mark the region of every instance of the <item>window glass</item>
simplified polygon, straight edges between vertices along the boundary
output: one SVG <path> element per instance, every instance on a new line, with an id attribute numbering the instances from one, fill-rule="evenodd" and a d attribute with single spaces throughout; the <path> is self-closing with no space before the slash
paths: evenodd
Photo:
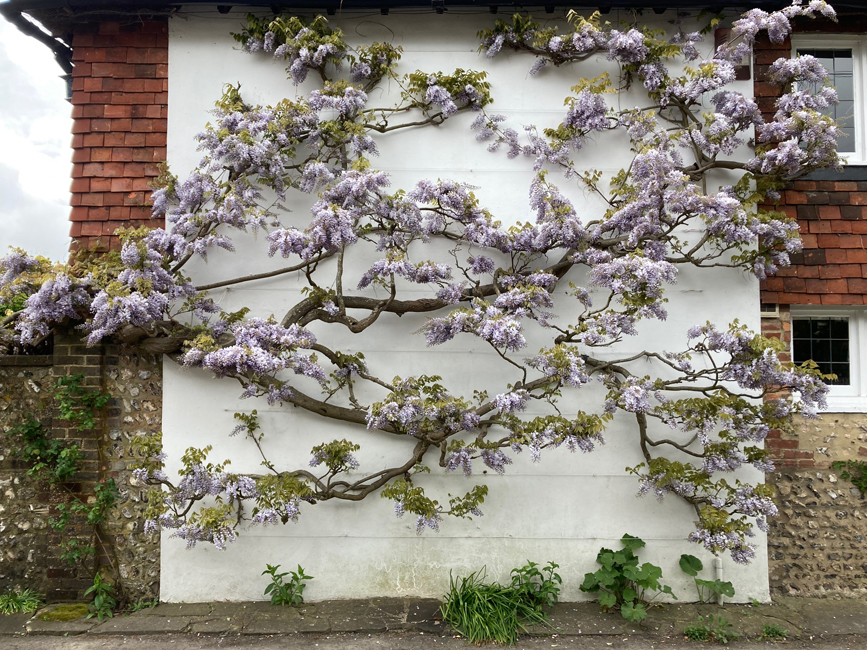
<path id="1" fill-rule="evenodd" d="M 830 385 L 850 385 L 849 324 L 848 318 L 812 317 L 810 318 L 794 318 L 792 322 L 792 350 L 794 363 L 799 365 L 810 359 L 816 363 L 823 374 L 837 374 L 836 380 L 826 380 Z"/>
<path id="2" fill-rule="evenodd" d="M 826 108 L 823 112 L 837 121 L 840 128 L 840 136 L 838 140 L 838 150 L 842 153 L 850 153 L 855 152 L 855 127 L 854 123 L 855 109 L 855 98 L 853 68 L 853 55 L 851 49 L 804 49 L 798 48 L 798 55 L 811 55 L 818 59 L 828 72 L 831 84 L 838 90 L 839 105 Z M 817 84 L 812 86 L 814 93 L 821 87 Z"/>

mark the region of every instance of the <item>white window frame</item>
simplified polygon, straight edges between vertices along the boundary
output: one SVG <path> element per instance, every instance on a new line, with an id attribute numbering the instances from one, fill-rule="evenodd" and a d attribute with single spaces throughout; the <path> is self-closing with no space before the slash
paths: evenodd
<path id="1" fill-rule="evenodd" d="M 840 317 L 848 319 L 849 329 L 850 385 L 844 386 L 829 385 L 827 413 L 857 412 L 862 413 L 867 412 L 867 366 L 862 357 L 862 352 L 867 346 L 867 308 L 859 308 L 804 306 L 791 305 L 791 320 L 810 317 Z M 793 345 L 789 347 L 794 361 Z M 791 331 L 793 339 L 793 327 Z"/>
<path id="2" fill-rule="evenodd" d="M 841 36 L 822 34 L 795 34 L 791 36 L 792 46 L 791 56 L 796 57 L 798 49 L 851 49 L 853 60 L 853 86 L 855 105 L 853 120 L 855 132 L 855 152 L 840 152 L 847 165 L 867 165 L 867 83 L 867 36 L 855 36 L 847 35 Z"/>

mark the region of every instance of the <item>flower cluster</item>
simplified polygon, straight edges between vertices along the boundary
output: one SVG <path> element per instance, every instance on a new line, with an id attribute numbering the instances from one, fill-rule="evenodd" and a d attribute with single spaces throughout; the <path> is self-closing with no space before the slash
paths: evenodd
<path id="1" fill-rule="evenodd" d="M 78 320 L 82 309 L 89 304 L 91 299 L 85 289 L 87 281 L 83 283 L 74 279 L 63 273 L 58 274 L 44 282 L 35 293 L 28 297 L 24 305 L 23 314 L 15 325 L 22 344 L 32 344 L 42 337 L 48 336 L 54 325 L 66 320 Z"/>
<path id="2" fill-rule="evenodd" d="M 317 341 L 310 332 L 299 326 L 293 325 L 287 328 L 259 318 L 255 318 L 233 325 L 230 329 L 235 344 L 222 346 L 214 350 L 209 350 L 211 338 L 197 339 L 183 356 L 183 363 L 209 369 L 219 377 L 252 373 L 256 375 L 272 375 L 284 369 L 290 369 L 297 373 L 324 383 L 326 379 L 324 370 L 307 355 L 301 354 L 299 350 L 311 347 Z"/>

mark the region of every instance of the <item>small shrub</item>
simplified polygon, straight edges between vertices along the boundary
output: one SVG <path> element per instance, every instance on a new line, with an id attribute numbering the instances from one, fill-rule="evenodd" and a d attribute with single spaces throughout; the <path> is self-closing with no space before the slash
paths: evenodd
<path id="1" fill-rule="evenodd" d="M 528 560 L 527 564 L 523 567 L 511 570 L 511 582 L 510 586 L 522 600 L 538 609 L 545 606 L 550 607 L 558 602 L 562 578 L 555 570 L 560 567 L 556 563 L 550 562 L 540 570 L 537 563 Z"/>
<path id="2" fill-rule="evenodd" d="M 518 634 L 527 630 L 527 626 L 547 624 L 548 616 L 543 607 L 554 605 L 559 597 L 561 578 L 554 570 L 559 566 L 552 562 L 540 571 L 536 563 L 529 562 L 524 567 L 511 571 L 511 584 L 504 586 L 496 583 L 484 584 L 485 570 L 481 570 L 459 579 L 450 576 L 450 591 L 443 597 L 442 612 L 444 621 L 474 644 L 493 642 L 511 646 L 516 642 Z"/>
<path id="3" fill-rule="evenodd" d="M 289 572 L 277 573 L 281 565 L 274 566 L 266 564 L 267 569 L 261 574 L 271 576 L 271 583 L 265 588 L 264 595 L 270 595 L 272 605 L 289 605 L 296 606 L 303 603 L 303 591 L 306 585 L 305 581 L 313 579 L 313 576 L 306 575 L 300 564 L 295 572 Z M 291 576 L 288 582 L 283 582 L 286 575 Z"/>
<path id="4" fill-rule="evenodd" d="M 712 581 L 698 578 L 698 573 L 703 570 L 703 564 L 699 559 L 691 555 L 683 554 L 680 559 L 679 566 L 684 573 L 693 577 L 700 603 L 708 603 L 714 595 L 718 597 L 721 596 L 733 597 L 735 594 L 735 590 L 731 582 L 716 579 Z"/>
<path id="5" fill-rule="evenodd" d="M 595 572 L 585 574 L 584 581 L 579 589 L 589 593 L 599 592 L 599 602 L 604 611 L 619 609 L 623 617 L 632 622 L 640 622 L 647 617 L 647 605 L 661 593 L 666 593 L 676 599 L 670 587 L 661 584 L 662 572 L 661 568 L 648 562 L 639 567 L 639 558 L 634 554 L 636 550 L 646 545 L 641 539 L 625 534 L 621 540 L 622 550 L 616 552 L 603 547 L 597 555 L 596 561 L 603 567 Z M 647 594 L 652 591 L 658 592 L 648 601 Z"/>
<path id="6" fill-rule="evenodd" d="M 36 611 L 43 599 L 41 595 L 29 588 L 19 591 L 10 591 L 4 594 L 0 594 L 0 614 L 4 614 L 27 613 Z"/>
<path id="7" fill-rule="evenodd" d="M 785 639 L 788 635 L 788 630 L 784 629 L 778 625 L 774 624 L 768 624 L 763 626 L 762 631 L 762 637 L 766 639 Z"/>
<path id="8" fill-rule="evenodd" d="M 703 642 L 712 641 L 723 644 L 727 644 L 732 640 L 739 638 L 740 635 L 734 631 L 732 624 L 720 615 L 709 615 L 704 618 L 699 616 L 696 623 L 688 626 L 684 630 L 684 635 L 691 640 Z"/>
<path id="9" fill-rule="evenodd" d="M 97 617 L 100 622 L 107 618 L 113 618 L 113 611 L 117 606 L 117 602 L 114 596 L 114 586 L 110 583 L 103 580 L 98 572 L 94 578 L 93 585 L 85 591 L 85 596 L 93 594 L 93 600 L 90 605 L 91 611 L 88 613 L 87 618 Z"/>

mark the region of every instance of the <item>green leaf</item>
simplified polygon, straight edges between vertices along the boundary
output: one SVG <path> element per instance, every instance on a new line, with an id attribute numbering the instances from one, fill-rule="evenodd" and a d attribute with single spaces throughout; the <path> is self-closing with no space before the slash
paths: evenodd
<path id="1" fill-rule="evenodd" d="M 632 536 L 628 534 L 623 534 L 625 535 L 621 538 L 621 542 L 625 549 L 634 550 L 632 551 L 642 548 L 646 545 L 644 541 L 637 537 Z"/>
<path id="2" fill-rule="evenodd" d="M 624 618 L 632 622 L 637 623 L 641 622 L 646 618 L 647 614 L 645 605 L 642 603 L 625 603 L 621 608 L 621 613 Z"/>
<path id="3" fill-rule="evenodd" d="M 695 582 L 698 587 L 703 587 L 716 594 L 720 594 L 725 596 L 732 597 L 735 595 L 735 590 L 731 582 L 724 582 L 717 579 L 712 581 L 699 579 L 695 579 Z"/>
<path id="4" fill-rule="evenodd" d="M 583 581 L 579 588 L 581 591 L 588 592 L 595 592 L 599 590 L 599 582 L 597 578 L 595 573 L 586 573 Z"/>
<path id="5" fill-rule="evenodd" d="M 680 558 L 679 564 L 682 571 L 688 575 L 695 577 L 703 568 L 703 563 L 696 557 L 691 555 L 683 554 Z"/>
<path id="6" fill-rule="evenodd" d="M 622 593 L 622 597 L 624 602 L 631 602 L 635 600 L 637 596 L 637 594 L 633 588 L 625 587 Z"/>
<path id="7" fill-rule="evenodd" d="M 602 592 L 600 595 L 599 602 L 602 607 L 609 608 L 613 608 L 616 604 L 617 600 L 615 594 L 610 592 Z"/>

